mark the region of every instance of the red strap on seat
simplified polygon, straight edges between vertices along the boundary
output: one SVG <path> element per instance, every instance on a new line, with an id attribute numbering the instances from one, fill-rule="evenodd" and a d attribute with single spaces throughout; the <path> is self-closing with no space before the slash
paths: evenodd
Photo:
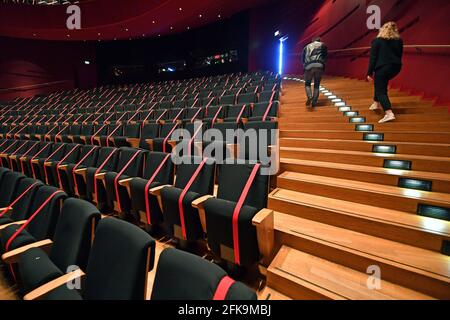
<path id="1" fill-rule="evenodd" d="M 118 131 L 121 127 L 120 125 L 116 127 L 107 137 L 106 142 L 106 146 L 109 147 L 109 138 L 113 136 L 114 133 Z"/>
<path id="2" fill-rule="evenodd" d="M 130 159 L 122 169 L 117 175 L 114 180 L 114 186 L 116 195 L 117 203 L 118 201 L 118 206 L 120 213 L 122 210 L 122 208 L 119 195 L 118 180 L 119 182 L 120 177 L 132 163 L 135 159 L 142 151 L 140 150 L 138 150 Z"/>
<path id="3" fill-rule="evenodd" d="M 215 122 L 216 122 L 217 118 L 223 107 L 224 106 L 220 106 L 213 119 L 212 122 L 211 126 L 214 126 Z"/>
<path id="4" fill-rule="evenodd" d="M 57 163 L 56 168 L 56 169 L 58 180 L 59 185 L 61 189 L 63 189 L 59 168 L 62 163 L 77 149 L 81 145 L 76 145 Z"/>
<path id="5" fill-rule="evenodd" d="M 240 266 L 239 238 L 238 227 L 238 223 L 239 215 L 245 200 L 251 187 L 253 182 L 260 167 L 260 164 L 255 164 L 240 196 L 236 206 L 233 213 L 232 219 L 233 241 L 235 263 Z"/>
<path id="6" fill-rule="evenodd" d="M 28 225 L 43 209 L 57 194 L 62 193 L 64 192 L 60 190 L 57 190 L 46 199 L 41 205 L 28 219 L 24 224 L 20 226 L 20 227 L 8 240 L 5 247 L 5 251 L 8 251 L 9 247 L 12 242 Z"/>
<path id="7" fill-rule="evenodd" d="M 178 204 L 180 219 L 181 226 L 184 239 L 187 239 L 185 222 L 184 215 L 183 203 L 182 203 L 185 196 L 194 182 L 196 178 L 197 178 L 205 164 L 208 158 L 204 158 L 201 162 L 192 176 L 185 187 L 182 191 L 178 200 Z"/>
<path id="8" fill-rule="evenodd" d="M 72 171 L 73 178 L 74 184 L 75 189 L 78 194 L 78 187 L 76 179 L 75 171 L 91 153 L 95 151 L 95 150 L 99 147 L 95 146 L 76 164 Z"/>
<path id="9" fill-rule="evenodd" d="M 175 125 L 170 131 L 166 137 L 164 138 L 163 145 L 163 151 L 165 154 L 166 150 L 166 145 L 167 141 L 178 126 L 179 125 Z"/>
<path id="10" fill-rule="evenodd" d="M 166 113 L 167 111 L 167 109 L 165 110 L 164 111 L 156 120 L 155 123 L 158 123 Z"/>
<path id="11" fill-rule="evenodd" d="M 70 126 L 67 125 L 55 135 L 55 144 L 57 141 L 57 136 L 59 135 Z"/>
<path id="12" fill-rule="evenodd" d="M 40 151 L 29 160 L 30 162 L 30 164 L 32 172 L 33 177 L 36 178 L 35 171 L 34 172 L 34 167 L 31 162 L 32 162 L 33 158 L 34 159 L 46 149 L 50 146 L 49 145 L 45 145 Z M 22 163 L 22 171 L 24 174 L 23 161 Z"/>
<path id="13" fill-rule="evenodd" d="M 21 194 L 11 203 L 1 212 L 0 213 L 0 217 L 1 217 L 6 213 L 7 213 L 9 208 L 11 208 L 31 190 L 32 190 L 35 185 L 39 183 L 40 182 L 36 182 L 31 185 Z"/>
<path id="14" fill-rule="evenodd" d="M 217 287 L 213 297 L 213 300 L 225 300 L 227 294 L 232 285 L 235 283 L 235 280 L 234 280 L 228 276 L 224 276 L 220 281 Z"/>
<path id="15" fill-rule="evenodd" d="M 202 108 L 198 108 L 198 110 L 191 119 L 190 122 L 193 123 L 200 112 L 201 112 Z"/>
<path id="16" fill-rule="evenodd" d="M 97 188 L 96 177 L 95 177 L 103 168 L 107 163 L 109 160 L 118 149 L 116 149 L 112 151 L 101 165 L 95 172 L 94 177 L 94 191 L 96 198 L 97 204 L 98 202 L 98 197 Z"/>
<path id="17" fill-rule="evenodd" d="M 172 123 L 175 123 L 178 119 L 181 114 L 184 110 L 185 109 L 181 109 L 174 119 L 173 119 Z"/>
<path id="18" fill-rule="evenodd" d="M 97 135 L 98 134 L 100 133 L 102 129 L 108 125 L 109 124 L 103 124 L 105 125 L 101 126 L 99 130 L 98 130 L 92 135 L 91 140 L 91 145 L 94 145 L 94 139 Z"/>
<path id="19" fill-rule="evenodd" d="M 51 155 L 44 160 L 44 173 L 46 181 L 48 182 L 48 176 L 45 164 L 46 161 L 47 163 L 47 160 L 51 159 L 51 157 L 57 153 L 63 146 L 64 148 L 64 144 L 63 144 L 57 148 Z"/>
<path id="20" fill-rule="evenodd" d="M 244 104 L 241 109 L 239 114 L 236 120 L 236 123 L 240 123 L 239 122 L 246 107 L 246 105 Z"/>
<path id="21" fill-rule="evenodd" d="M 144 196 L 146 208 L 146 212 L 147 220 L 148 224 L 151 225 L 150 206 L 149 201 L 149 197 L 148 195 L 150 186 L 165 164 L 171 155 L 167 154 L 153 174 L 150 178 L 145 186 L 144 192 Z"/>
<path id="22" fill-rule="evenodd" d="M 272 102 L 269 102 L 269 104 L 264 114 L 262 121 L 266 121 L 266 119 L 270 111 L 272 106 Z"/>
<path id="23" fill-rule="evenodd" d="M 192 144 L 195 140 L 195 138 L 202 128 L 203 127 L 203 123 L 201 123 L 199 127 L 194 133 L 192 137 L 189 142 L 188 147 L 188 155 L 191 155 L 192 147 L 191 149 Z"/>

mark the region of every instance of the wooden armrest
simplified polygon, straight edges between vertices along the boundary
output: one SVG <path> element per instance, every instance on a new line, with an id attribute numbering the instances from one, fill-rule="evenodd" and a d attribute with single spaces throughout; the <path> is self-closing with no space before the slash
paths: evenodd
<path id="1" fill-rule="evenodd" d="M 159 205 L 161 209 L 162 211 L 163 209 L 163 207 L 161 195 L 161 190 L 166 187 L 171 187 L 171 185 L 163 185 L 150 189 L 149 192 L 150 194 L 156 196 L 158 200 Z"/>
<path id="2" fill-rule="evenodd" d="M 153 139 L 145 139 L 145 141 L 149 147 L 150 150 L 153 150 Z"/>
<path id="3" fill-rule="evenodd" d="M 31 162 L 33 164 L 38 164 L 39 162 L 39 160 L 37 159 L 32 159 Z"/>
<path id="4" fill-rule="evenodd" d="M 42 299 L 46 295 L 57 288 L 70 282 L 78 278 L 81 278 L 85 276 L 85 274 L 80 268 L 74 271 L 63 275 L 62 276 L 47 283 L 30 292 L 24 296 L 24 300 L 33 300 Z"/>
<path id="5" fill-rule="evenodd" d="M 159 124 L 164 125 L 166 122 L 166 120 L 159 120 L 158 122 Z"/>
<path id="6" fill-rule="evenodd" d="M 274 252 L 274 211 L 269 209 L 262 209 L 254 216 L 252 220 L 252 224 L 256 227 L 258 244 L 259 250 L 262 256 L 261 264 L 267 267 L 270 263 Z"/>
<path id="7" fill-rule="evenodd" d="M 105 178 L 106 172 L 102 172 L 104 173 L 99 173 L 95 175 L 95 179 L 104 180 Z"/>
<path id="8" fill-rule="evenodd" d="M 131 195 L 130 182 L 135 178 L 129 178 L 121 180 L 117 183 L 119 183 L 119 185 L 124 186 L 127 190 L 129 196 L 131 197 Z"/>
<path id="9" fill-rule="evenodd" d="M 138 138 L 126 138 L 126 140 L 130 145 L 130 146 L 134 148 L 138 148 L 139 147 L 139 143 L 140 139 Z"/>
<path id="10" fill-rule="evenodd" d="M 211 195 L 206 195 L 192 201 L 191 205 L 198 210 L 200 220 L 204 233 L 208 232 L 207 231 L 206 224 L 206 214 L 204 208 L 204 204 L 208 199 L 213 198 L 215 197 Z"/>
<path id="11" fill-rule="evenodd" d="M 51 167 L 52 163 L 51 161 L 46 161 L 48 162 L 44 162 L 44 166 L 47 167 Z"/>
<path id="12" fill-rule="evenodd" d="M 0 157 L 3 158 L 7 158 L 8 156 L 8 154 L 4 153 L 0 153 Z"/>
<path id="13" fill-rule="evenodd" d="M 17 159 L 17 155 L 10 155 L 9 158 L 13 160 L 16 160 Z"/>
<path id="14" fill-rule="evenodd" d="M 22 225 L 26 223 L 28 221 L 26 220 L 23 220 L 19 221 L 13 222 L 6 224 L 0 226 L 0 231 L 12 225 Z"/>
<path id="15" fill-rule="evenodd" d="M 230 153 L 231 158 L 237 159 L 239 154 L 239 145 L 237 144 L 227 144 L 226 146 Z"/>
<path id="16" fill-rule="evenodd" d="M 68 165 L 62 165 L 57 168 L 60 170 L 67 171 Z"/>
<path id="17" fill-rule="evenodd" d="M 178 143 L 179 142 L 174 140 L 170 140 L 166 142 L 172 147 L 173 150 L 175 148 Z"/>
<path id="18" fill-rule="evenodd" d="M 85 176 L 87 171 L 87 168 L 81 168 L 83 169 L 78 169 L 74 171 L 76 174 Z"/>
<path id="19" fill-rule="evenodd" d="M 10 214 L 13 209 L 12 207 L 2 207 L 4 208 L 0 208 L 0 213 L 3 213 L 3 215 L 10 215 Z"/>
<path id="20" fill-rule="evenodd" d="M 7 252 L 2 255 L 2 260 L 6 263 L 10 264 L 15 263 L 17 263 L 19 259 L 21 254 L 22 254 L 26 251 L 32 248 L 40 248 L 44 250 L 45 252 L 49 253 L 53 243 L 51 239 L 47 239 L 39 241 L 29 244 Z"/>
<path id="21" fill-rule="evenodd" d="M 94 136 L 93 140 L 94 138 L 94 142 L 95 140 L 100 146 L 101 142 L 100 136 Z"/>

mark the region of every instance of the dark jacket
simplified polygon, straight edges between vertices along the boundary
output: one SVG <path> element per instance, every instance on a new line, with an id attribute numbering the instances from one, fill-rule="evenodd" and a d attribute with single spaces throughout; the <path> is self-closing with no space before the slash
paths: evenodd
<path id="1" fill-rule="evenodd" d="M 323 42 L 316 41 L 309 44 L 304 48 L 302 56 L 302 61 L 305 69 L 308 65 L 309 65 L 313 63 L 320 63 L 324 68 L 327 61 L 328 54 L 328 50 L 326 46 Z"/>
<path id="2" fill-rule="evenodd" d="M 403 39 L 394 40 L 390 40 L 377 38 L 372 41 L 372 44 L 370 54 L 370 59 L 369 64 L 368 75 L 372 76 L 374 72 L 381 67 L 387 65 L 402 65 L 403 45 Z"/>

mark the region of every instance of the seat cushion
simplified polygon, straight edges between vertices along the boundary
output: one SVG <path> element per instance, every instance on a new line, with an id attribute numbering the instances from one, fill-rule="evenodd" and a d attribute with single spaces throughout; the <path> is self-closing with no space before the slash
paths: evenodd
<path id="1" fill-rule="evenodd" d="M 63 274 L 50 259 L 46 253 L 41 248 L 33 248 L 26 251 L 20 256 L 19 267 L 24 292 L 28 293 L 29 292 L 50 281 L 59 277 Z"/>

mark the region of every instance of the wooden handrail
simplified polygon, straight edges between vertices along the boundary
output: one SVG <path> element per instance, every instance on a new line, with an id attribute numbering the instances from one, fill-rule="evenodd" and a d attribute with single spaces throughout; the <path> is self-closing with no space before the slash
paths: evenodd
<path id="1" fill-rule="evenodd" d="M 404 45 L 404 48 L 412 48 L 416 49 L 425 48 L 450 48 L 450 45 Z M 334 50 L 330 50 L 327 52 L 332 53 L 345 52 L 356 51 L 369 50 L 372 48 L 370 47 L 356 47 L 354 48 L 338 49 Z"/>

